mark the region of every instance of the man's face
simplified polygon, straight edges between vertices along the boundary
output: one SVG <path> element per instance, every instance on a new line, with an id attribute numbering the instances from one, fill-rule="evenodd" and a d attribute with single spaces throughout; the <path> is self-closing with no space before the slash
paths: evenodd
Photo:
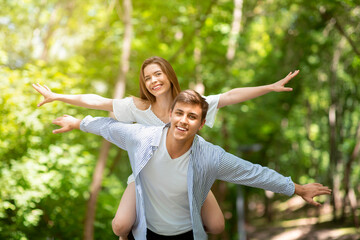
<path id="1" fill-rule="evenodd" d="M 204 126 L 205 120 L 201 120 L 202 112 L 202 108 L 198 105 L 193 105 L 191 104 L 179 102 L 175 104 L 174 109 L 170 113 L 170 123 L 171 121 L 170 131 L 175 140 L 185 141 L 192 141 L 196 133 Z"/>

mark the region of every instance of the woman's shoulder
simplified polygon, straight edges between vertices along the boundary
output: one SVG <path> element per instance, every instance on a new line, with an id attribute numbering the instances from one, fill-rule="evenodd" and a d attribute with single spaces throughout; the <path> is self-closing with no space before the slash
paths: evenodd
<path id="1" fill-rule="evenodd" d="M 151 106 L 150 101 L 136 97 L 132 96 L 133 101 L 135 106 L 136 106 L 137 109 L 142 110 L 146 110 Z"/>

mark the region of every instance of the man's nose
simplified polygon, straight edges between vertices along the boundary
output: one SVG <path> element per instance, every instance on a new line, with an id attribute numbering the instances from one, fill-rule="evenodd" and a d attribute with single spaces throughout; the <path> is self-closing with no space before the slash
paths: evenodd
<path id="1" fill-rule="evenodd" d="M 181 117 L 180 122 L 183 123 L 188 123 L 188 120 L 186 115 L 185 114 Z"/>

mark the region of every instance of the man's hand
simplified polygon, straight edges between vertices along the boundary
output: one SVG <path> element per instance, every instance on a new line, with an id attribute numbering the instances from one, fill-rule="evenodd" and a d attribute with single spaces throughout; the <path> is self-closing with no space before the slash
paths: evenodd
<path id="1" fill-rule="evenodd" d="M 276 82 L 271 85 L 273 91 L 278 92 L 288 91 L 292 91 L 294 89 L 287 87 L 285 87 L 286 84 L 299 73 L 299 70 L 294 71 L 296 72 L 291 72 L 284 78 Z"/>
<path id="2" fill-rule="evenodd" d="M 332 190 L 327 187 L 322 185 L 323 184 L 315 183 L 309 183 L 311 184 L 301 185 L 295 184 L 295 194 L 299 195 L 300 196 L 307 202 L 315 206 L 321 206 L 321 204 L 317 202 L 314 201 L 313 198 L 320 195 L 330 195 L 332 191 Z"/>
<path id="3" fill-rule="evenodd" d="M 44 97 L 44 100 L 37 105 L 39 107 L 46 103 L 52 102 L 52 101 L 56 100 L 55 98 L 56 94 L 51 91 L 46 85 L 43 86 L 38 83 L 36 84 L 32 84 L 33 88 L 38 92 Z"/>
<path id="4" fill-rule="evenodd" d="M 80 129 L 80 124 L 81 120 L 68 115 L 64 115 L 64 116 L 57 118 L 51 123 L 61 126 L 61 128 L 59 129 L 53 130 L 54 135 L 55 134 L 58 133 L 62 133 L 70 131 L 74 129 Z"/>

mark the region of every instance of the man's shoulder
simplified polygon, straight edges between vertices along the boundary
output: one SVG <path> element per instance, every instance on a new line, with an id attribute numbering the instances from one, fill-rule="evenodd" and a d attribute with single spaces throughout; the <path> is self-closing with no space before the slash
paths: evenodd
<path id="1" fill-rule="evenodd" d="M 198 135 L 196 135 L 197 141 L 196 139 L 196 144 L 199 151 L 203 154 L 207 154 L 211 156 L 219 156 L 225 153 L 225 150 L 219 146 L 217 145 L 215 145 L 205 140 L 205 139 Z"/>
<path id="2" fill-rule="evenodd" d="M 126 124 L 129 125 L 129 133 L 131 138 L 141 140 L 146 138 L 147 139 L 151 138 L 149 139 L 156 138 L 159 134 L 160 136 L 164 127 L 162 126 L 150 126 L 137 123 L 133 124 Z"/>
<path id="3" fill-rule="evenodd" d="M 209 142 L 208 142 L 201 137 L 197 135 L 194 143 L 195 143 L 193 147 L 193 156 L 194 160 L 193 163 L 195 171 L 199 170 L 205 172 L 210 175 L 215 176 L 222 160 L 221 160 L 225 152 L 222 148 Z"/>
<path id="4" fill-rule="evenodd" d="M 139 132 L 143 134 L 154 134 L 154 133 L 162 130 L 163 128 L 163 126 L 151 126 L 138 123 L 123 123 L 129 126 L 129 128 L 131 128 L 137 132 Z"/>

